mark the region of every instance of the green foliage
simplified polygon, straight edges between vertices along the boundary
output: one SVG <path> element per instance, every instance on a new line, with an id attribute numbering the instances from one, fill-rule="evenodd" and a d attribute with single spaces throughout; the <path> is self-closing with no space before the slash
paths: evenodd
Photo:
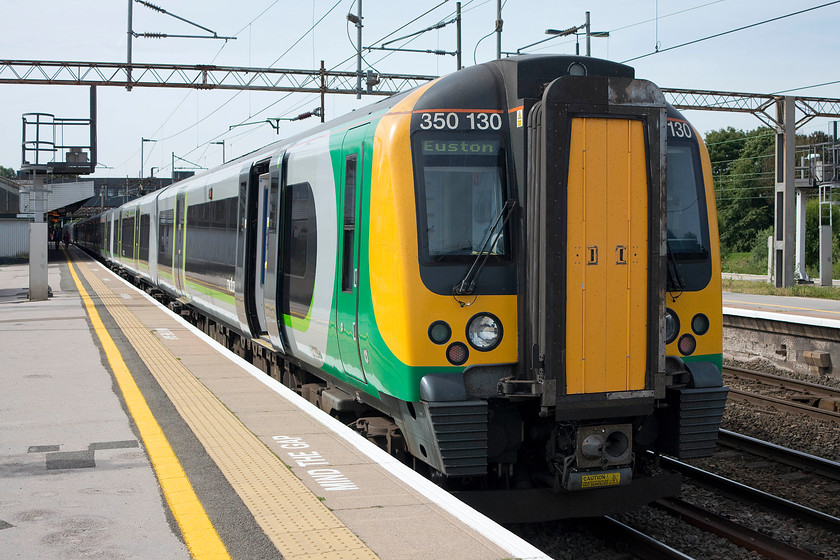
<path id="1" fill-rule="evenodd" d="M 739 130 L 730 127 L 707 133 L 705 139 L 711 160 L 718 212 L 722 259 L 724 271 L 743 272 L 750 270 L 760 270 L 760 274 L 766 273 L 767 250 L 766 238 L 773 233 L 775 171 L 775 132 L 769 128 L 763 127 L 750 131 Z M 818 267 L 818 254 L 817 215 L 814 207 L 809 212 L 810 224 L 807 235 L 806 261 L 810 275 L 811 267 Z M 824 132 L 815 132 L 806 137 L 798 136 L 796 140 L 799 146 L 829 142 L 830 138 Z M 840 271 L 840 238 L 835 234 L 834 248 L 835 278 Z M 835 221 L 840 231 L 840 222 L 835 212 Z M 743 253 L 750 253 L 748 259 Z"/>
<path id="2" fill-rule="evenodd" d="M 710 157 L 713 149 L 716 157 L 731 158 L 726 160 L 713 160 L 713 167 L 720 169 L 722 173 L 714 175 L 721 240 L 722 253 L 751 251 L 760 232 L 772 226 L 773 213 L 774 151 L 775 135 L 770 129 L 760 128 L 749 132 L 737 131 L 730 128 L 717 134 L 708 134 L 707 139 L 711 138 Z M 732 158 L 737 147 L 737 157 Z"/>
<path id="3" fill-rule="evenodd" d="M 14 169 L 5 167 L 4 166 L 0 166 L 0 177 L 6 178 L 13 179 L 16 177 L 16 173 Z"/>
<path id="4" fill-rule="evenodd" d="M 717 177 L 728 174 L 730 163 L 738 159 L 746 138 L 744 131 L 737 130 L 730 126 L 725 129 L 710 132 L 706 134 L 705 140 L 712 164 L 713 175 Z"/>
<path id="5" fill-rule="evenodd" d="M 767 275 L 768 237 L 772 236 L 773 232 L 772 228 L 767 228 L 758 232 L 755 236 L 752 247 L 746 252 L 730 252 L 722 254 L 721 263 L 721 268 L 723 272 L 747 274 Z"/>

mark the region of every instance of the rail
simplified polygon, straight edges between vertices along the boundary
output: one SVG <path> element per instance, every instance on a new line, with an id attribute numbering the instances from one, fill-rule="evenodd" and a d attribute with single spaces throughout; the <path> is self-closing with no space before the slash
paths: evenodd
<path id="1" fill-rule="evenodd" d="M 699 485 L 716 492 L 722 493 L 740 501 L 748 501 L 758 504 L 778 513 L 793 518 L 798 518 L 836 533 L 840 533 L 840 519 L 829 514 L 791 501 L 701 469 L 669 457 L 660 457 L 662 466 L 679 472 L 695 481 Z"/>
<path id="2" fill-rule="evenodd" d="M 718 444 L 727 447 L 769 459 L 834 480 L 840 481 L 840 463 L 777 445 L 741 434 L 721 429 L 718 436 Z"/>
<path id="3" fill-rule="evenodd" d="M 771 560 L 819 560 L 823 558 L 778 540 L 770 536 L 745 526 L 679 499 L 675 498 L 668 498 L 654 502 L 654 506 L 665 511 L 671 515 L 704 531 L 714 534 L 748 550 L 754 551 Z"/>

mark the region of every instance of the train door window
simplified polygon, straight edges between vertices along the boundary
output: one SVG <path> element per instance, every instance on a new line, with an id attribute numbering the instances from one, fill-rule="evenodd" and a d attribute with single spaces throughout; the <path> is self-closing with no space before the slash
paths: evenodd
<path id="1" fill-rule="evenodd" d="M 124 215 L 122 219 L 121 239 L 122 251 L 122 257 L 127 258 L 133 258 L 134 228 L 134 219 L 133 215 Z"/>
<path id="2" fill-rule="evenodd" d="M 283 215 L 283 248 L 282 252 L 284 277 L 283 287 L 284 293 L 283 302 L 284 312 L 292 317 L 303 318 L 308 314 L 314 292 L 315 274 L 315 265 L 317 254 L 317 227 L 314 196 L 309 183 L 298 183 L 284 187 L 281 208 Z"/>
<path id="3" fill-rule="evenodd" d="M 174 230 L 174 209 L 168 209 L 160 211 L 159 220 L 158 262 L 158 268 L 171 273 L 172 252 L 172 242 Z"/>
<path id="4" fill-rule="evenodd" d="M 149 259 L 150 215 L 148 214 L 141 214 L 140 221 L 139 257 L 140 260 L 147 264 Z"/>
<path id="5" fill-rule="evenodd" d="M 357 170 L 358 154 L 349 154 L 345 160 L 344 203 L 343 250 L 342 277 L 342 292 L 351 292 L 354 286 L 354 247 Z"/>

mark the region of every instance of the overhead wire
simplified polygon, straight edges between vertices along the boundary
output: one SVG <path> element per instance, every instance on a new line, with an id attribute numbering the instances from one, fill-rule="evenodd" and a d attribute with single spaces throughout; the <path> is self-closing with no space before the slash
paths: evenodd
<path id="1" fill-rule="evenodd" d="M 432 8 L 423 13 L 384 36 L 371 44 L 375 44 L 385 40 L 414 22 L 427 15 L 448 1 L 444 0 Z M 353 60 L 358 55 L 354 54 L 330 67 L 328 71 L 333 71 L 342 66 L 348 62 Z M 364 56 L 362 58 L 368 68 L 370 68 L 378 72 L 374 65 L 377 64 L 392 54 L 394 52 L 390 52 L 372 64 L 368 63 Z M 256 112 L 251 116 L 255 116 L 260 114 L 288 97 L 287 95 Z M 309 78 L 300 85 L 305 85 L 311 82 L 315 78 Z M 466 5 L 471 4 L 477 0 L 470 0 Z M 412 39 L 411 39 L 402 45 L 410 43 Z M 307 33 L 312 30 L 316 26 L 313 26 Z M 319 23 L 324 19 L 322 18 L 316 23 Z M 352 7 L 355 2 L 349 7 L 352 11 Z M 485 0 L 485 3 L 490 0 Z M 331 10 L 332 10 L 336 7 L 334 6 Z"/>
<path id="2" fill-rule="evenodd" d="M 804 86 L 773 92 L 769 95 L 776 95 L 809 89 L 811 89 L 825 86 L 830 85 L 840 84 L 840 80 L 835 80 L 833 81 L 825 82 L 808 86 Z"/>
<path id="3" fill-rule="evenodd" d="M 706 3 L 673 12 L 633 23 L 608 30 L 608 34 L 613 34 L 616 32 L 663 19 L 695 10 L 726 1 L 727 0 L 715 0 Z M 553 45 L 547 45 L 530 50 L 535 51 L 539 51 L 559 46 L 576 42 L 576 40 L 569 39 L 569 40 L 558 43 L 553 43 Z"/>
<path id="4" fill-rule="evenodd" d="M 622 63 L 625 63 L 687 46 L 741 31 L 794 16 L 840 3 L 840 0 L 833 0 L 833 1 L 787 14 L 726 31 L 714 34 L 687 42 L 662 49 L 660 49 L 622 61 Z"/>
<path id="5" fill-rule="evenodd" d="M 444 4 L 449 0 L 444 0 L 432 8 L 415 17 L 405 24 L 402 25 L 371 44 L 376 44 L 387 39 L 418 20 L 427 15 Z M 252 117 L 261 114 L 278 103 L 288 98 L 292 92 L 282 97 L 253 114 Z M 332 66 L 329 70 L 332 71 L 352 60 L 358 55 L 354 54 Z M 371 65 L 363 56 L 362 59 L 368 67 L 376 71 L 374 64 L 377 64 L 392 54 L 392 52 L 382 57 Z M 324 18 L 322 17 L 319 21 L 308 30 L 304 35 L 308 34 L 315 26 L 321 22 Z M 468 6 L 478 0 L 470 0 L 463 6 Z M 305 85 L 315 78 L 310 78 L 301 85 Z M 331 12 L 341 2 L 337 2 L 330 10 Z M 209 141 L 212 141 L 225 134 L 223 133 Z M 410 43 L 413 38 L 402 44 L 404 45 Z M 479 5 L 479 6 L 490 1 L 486 0 Z M 298 106 L 306 103 L 306 101 L 302 101 Z M 280 56 L 273 64 L 277 62 L 283 55 Z M 352 6 L 356 3 L 354 1 L 350 8 L 352 11 Z M 290 109 L 289 112 L 293 111 L 295 109 Z"/>
<path id="6" fill-rule="evenodd" d="M 178 136 L 190 130 L 205 121 L 234 100 L 246 90 L 239 90 L 220 105 L 195 122 L 183 129 L 160 140 L 168 140 Z M 340 4 L 343 0 L 338 0 L 324 15 L 300 36 L 287 50 L 271 63 L 268 67 L 272 67 L 281 59 L 293 48 L 298 44 Z M 289 93 L 265 107 L 256 112 L 249 112 L 249 116 L 236 124 L 243 124 L 255 116 L 259 115 L 280 102 L 288 98 L 294 92 Z M 267 12 L 281 0 L 276 0 L 236 33 L 238 34 L 250 26 Z M 188 154 L 192 153 L 203 145 L 216 140 L 229 132 L 230 129 L 219 134 L 202 144 L 198 144 L 194 149 L 186 153 Z M 190 94 L 178 105 L 179 108 Z M 217 58 L 222 49 L 216 55 L 213 60 Z M 165 125 L 161 125 L 159 130 Z"/>
<path id="7" fill-rule="evenodd" d="M 155 137 L 164 127 L 178 111 L 188 98 L 194 94 L 196 90 L 189 90 L 181 100 L 159 126 L 151 136 Z M 237 36 L 268 12 L 272 8 L 281 1 L 279 0 L 274 0 L 262 11 L 233 35 Z M 211 60 L 211 64 L 215 61 L 228 44 L 227 39 L 225 41 Z M 188 128 L 180 132 L 165 138 L 161 139 L 161 141 L 170 139 L 188 130 Z M 149 154 L 141 163 L 141 167 L 144 167 L 146 162 L 151 155 L 153 150 L 152 149 Z M 140 150 L 131 155 L 122 165 L 126 165 Z M 238 96 L 241 91 L 233 95 L 228 101 Z M 198 122 L 193 126 L 198 126 Z"/>
<path id="8" fill-rule="evenodd" d="M 444 0 L 435 6 L 392 31 L 388 34 L 373 42 L 367 47 L 363 49 L 369 52 L 372 50 L 372 46 L 384 41 L 403 29 L 445 4 L 449 0 Z M 393 55 L 396 51 L 391 51 L 380 58 L 373 64 L 369 63 L 362 54 L 362 59 L 366 66 L 371 69 L 378 72 L 374 65 Z M 359 54 L 353 54 L 330 68 L 330 71 L 340 67 L 356 58 Z M 400 49 L 414 40 L 414 38 L 400 45 Z M 352 39 L 349 35 L 349 26 L 346 27 L 348 38 L 352 45 Z M 477 0 L 471 0 L 465 5 L 469 5 Z"/>

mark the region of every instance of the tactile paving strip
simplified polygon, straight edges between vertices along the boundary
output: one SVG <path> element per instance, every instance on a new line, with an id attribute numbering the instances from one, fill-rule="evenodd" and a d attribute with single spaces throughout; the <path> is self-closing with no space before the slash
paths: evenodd
<path id="1" fill-rule="evenodd" d="M 377 557 L 359 538 L 344 526 L 290 470 L 163 346 L 148 327 L 126 308 L 124 299 L 113 293 L 86 264 L 77 264 L 138 354 L 158 381 L 174 405 L 251 512 L 259 525 L 286 559 L 368 559 Z"/>

